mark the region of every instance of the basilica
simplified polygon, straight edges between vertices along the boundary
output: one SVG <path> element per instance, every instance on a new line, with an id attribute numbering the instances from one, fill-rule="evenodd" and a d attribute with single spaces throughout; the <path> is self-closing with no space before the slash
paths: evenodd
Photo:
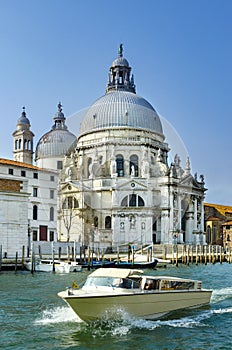
<path id="1" fill-rule="evenodd" d="M 75 240 L 86 245 L 92 242 L 112 246 L 116 246 L 130 243 L 135 244 L 168 243 L 188 243 L 205 244 L 204 221 L 204 208 L 205 186 L 203 174 L 198 180 L 197 175 L 191 176 L 190 160 L 186 159 L 183 169 L 178 153 L 172 163 L 168 164 L 168 156 L 171 146 L 166 143 L 160 118 L 156 111 L 147 100 L 136 94 L 136 88 L 134 78 L 129 63 L 123 55 L 122 44 L 119 48 L 117 58 L 112 62 L 109 72 L 105 95 L 97 99 L 87 111 L 82 121 L 79 135 L 66 154 L 60 176 L 58 194 L 57 225 L 58 241 L 71 241 Z"/>
<path id="2" fill-rule="evenodd" d="M 129 64 L 123 53 L 123 48 L 120 44 L 117 57 L 112 63 L 109 71 L 105 94 L 94 102 L 84 115 L 78 136 L 68 130 L 61 102 L 53 119 L 54 123 L 49 131 L 41 136 L 33 151 L 34 133 L 30 130 L 31 125 L 24 108 L 13 133 L 14 147 L 14 160 L 0 159 L 0 242 L 5 256 L 13 254 L 24 246 L 30 247 L 32 242 L 75 242 L 80 245 L 110 248 L 131 244 L 136 245 L 189 243 L 190 244 L 205 244 L 204 213 L 205 184 L 203 175 L 192 175 L 189 158 L 182 160 L 177 153 L 171 163 L 169 155 L 173 145 L 167 143 L 160 117 L 151 104 L 136 93 L 135 81 Z M 184 160 L 184 168 L 180 165 Z"/>

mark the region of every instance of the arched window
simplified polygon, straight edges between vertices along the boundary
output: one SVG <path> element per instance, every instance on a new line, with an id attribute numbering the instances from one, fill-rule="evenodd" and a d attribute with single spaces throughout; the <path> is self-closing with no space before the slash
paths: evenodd
<path id="1" fill-rule="evenodd" d="M 19 149 L 21 149 L 21 139 L 19 139 Z"/>
<path id="2" fill-rule="evenodd" d="M 106 216 L 105 219 L 105 229 L 111 229 L 111 217 L 110 216 Z"/>
<path id="3" fill-rule="evenodd" d="M 31 142 L 32 141 L 28 140 L 27 145 L 27 149 L 30 150 L 31 150 Z"/>
<path id="4" fill-rule="evenodd" d="M 117 155 L 116 158 L 117 169 L 116 171 L 118 175 L 118 177 L 123 177 L 124 175 L 124 160 L 122 155 Z"/>
<path id="5" fill-rule="evenodd" d="M 65 198 L 62 204 L 62 209 L 70 209 L 79 208 L 79 204 L 78 200 L 74 197 L 72 196 L 70 196 Z"/>
<path id="6" fill-rule="evenodd" d="M 15 140 L 15 148 L 17 151 L 18 147 L 18 140 Z"/>
<path id="7" fill-rule="evenodd" d="M 37 205 L 34 205 L 33 208 L 33 220 L 37 220 L 38 218 L 38 209 Z"/>
<path id="8" fill-rule="evenodd" d="M 124 207 L 128 207 L 128 196 L 127 196 L 125 197 L 124 197 L 121 203 L 121 206 Z"/>
<path id="9" fill-rule="evenodd" d="M 138 177 L 138 156 L 136 155 L 132 155 L 130 158 L 130 175 L 132 175 L 136 177 Z"/>
<path id="10" fill-rule="evenodd" d="M 27 140 L 25 138 L 24 143 L 24 147 L 22 148 L 27 149 Z"/>
<path id="11" fill-rule="evenodd" d="M 131 194 L 123 198 L 122 203 L 121 201 L 121 206 L 124 207 L 140 207 L 145 205 L 143 198 L 136 194 Z"/>
<path id="12" fill-rule="evenodd" d="M 54 221 L 54 207 L 50 207 L 50 221 Z"/>

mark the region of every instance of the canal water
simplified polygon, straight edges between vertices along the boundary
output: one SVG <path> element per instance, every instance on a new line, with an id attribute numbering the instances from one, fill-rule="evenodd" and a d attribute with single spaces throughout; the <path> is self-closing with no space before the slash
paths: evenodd
<path id="1" fill-rule="evenodd" d="M 85 279 L 88 271 L 71 274 L 35 273 L 33 275 L 29 272 L 0 272 L 0 349 L 9 350 L 51 350 L 84 350 L 89 349 L 114 350 L 118 349 L 123 350 L 132 349 L 157 350 L 191 349 L 198 350 L 213 349 L 232 350 L 232 265 L 225 263 L 212 265 L 171 266 L 166 269 L 145 272 L 155 274 L 176 276 L 203 280 L 204 287 L 213 289 L 211 305 L 203 308 L 180 311 L 160 320 L 150 321 L 132 318 L 128 315 L 119 313 L 116 319 L 107 319 L 88 325 L 80 321 L 70 308 L 57 296 L 58 292 L 71 285 L 74 280 L 79 284 Z"/>

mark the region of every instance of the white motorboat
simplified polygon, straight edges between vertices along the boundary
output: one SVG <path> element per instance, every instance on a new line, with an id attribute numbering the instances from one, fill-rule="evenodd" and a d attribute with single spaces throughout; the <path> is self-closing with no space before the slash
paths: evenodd
<path id="1" fill-rule="evenodd" d="M 118 313 L 118 310 L 122 310 L 133 316 L 140 317 L 146 319 L 157 319 L 172 311 L 187 308 L 198 307 L 209 304 L 212 292 L 211 290 L 202 289 L 202 285 L 201 281 L 165 276 L 151 276 L 143 275 L 143 271 L 138 270 L 114 268 L 101 268 L 96 270 L 88 276 L 86 282 L 80 290 L 73 287 L 59 293 L 58 294 L 74 311 L 83 321 L 90 322 L 108 315 L 109 313 L 113 315 Z"/>
<path id="2" fill-rule="evenodd" d="M 81 271 L 81 266 L 77 264 L 79 263 L 73 262 L 67 262 L 59 260 L 45 259 L 35 260 L 33 270 L 36 272 L 52 272 L 63 273 L 76 272 Z M 32 270 L 32 262 L 30 261 L 24 264 L 26 269 L 30 271 Z"/>

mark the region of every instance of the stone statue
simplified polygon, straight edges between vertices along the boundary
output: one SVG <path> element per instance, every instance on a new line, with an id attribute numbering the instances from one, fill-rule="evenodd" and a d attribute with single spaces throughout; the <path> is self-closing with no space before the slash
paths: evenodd
<path id="1" fill-rule="evenodd" d="M 118 55 L 121 57 L 123 54 L 123 44 L 120 44 L 118 51 Z"/>
<path id="2" fill-rule="evenodd" d="M 116 165 L 116 161 L 114 158 L 112 161 L 111 159 L 110 166 L 110 171 L 112 177 L 116 172 L 117 164 Z"/>
<path id="3" fill-rule="evenodd" d="M 131 177 L 134 177 L 135 175 L 135 167 L 133 164 L 131 167 Z"/>

